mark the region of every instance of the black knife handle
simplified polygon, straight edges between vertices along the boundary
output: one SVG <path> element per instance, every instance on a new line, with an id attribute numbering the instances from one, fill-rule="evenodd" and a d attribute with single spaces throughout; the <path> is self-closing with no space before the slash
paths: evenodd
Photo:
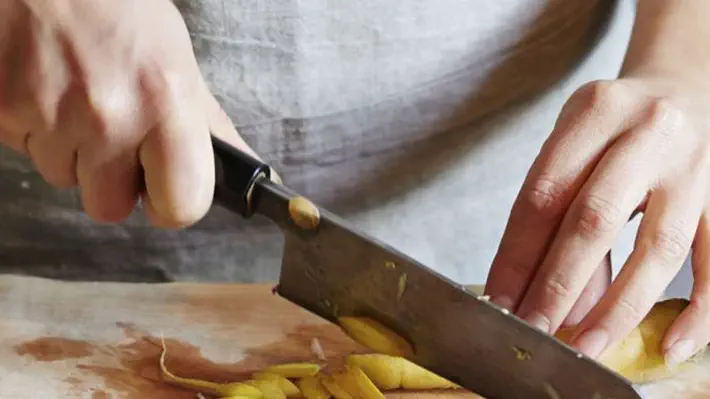
<path id="1" fill-rule="evenodd" d="M 215 160 L 215 171 L 216 183 L 214 197 L 214 201 L 227 208 L 237 212 L 247 219 L 253 214 L 252 192 L 257 180 L 262 177 L 269 179 L 272 171 L 269 166 L 218 138 L 212 135 L 212 142 Z"/>

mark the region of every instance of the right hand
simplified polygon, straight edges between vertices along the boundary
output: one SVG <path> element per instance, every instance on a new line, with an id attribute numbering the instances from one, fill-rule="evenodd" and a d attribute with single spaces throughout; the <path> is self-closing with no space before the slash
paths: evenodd
<path id="1" fill-rule="evenodd" d="M 238 134 L 215 98 L 211 95 L 198 67 L 188 32 L 179 12 L 170 0 L 8 0 L 0 2 L 0 142 L 28 156 L 45 180 L 58 187 L 80 186 L 82 206 L 95 221 L 116 222 L 126 219 L 140 199 L 150 221 L 157 226 L 175 228 L 193 224 L 205 215 L 212 202 L 215 177 L 210 132 L 256 157 Z"/>

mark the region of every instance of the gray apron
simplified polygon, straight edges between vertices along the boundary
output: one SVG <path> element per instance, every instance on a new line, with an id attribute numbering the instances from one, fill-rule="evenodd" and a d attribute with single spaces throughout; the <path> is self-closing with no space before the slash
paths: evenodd
<path id="1" fill-rule="evenodd" d="M 362 228 L 462 283 L 480 283 L 484 280 L 518 188 L 563 103 L 576 87 L 589 80 L 615 77 L 623 57 L 633 17 L 631 1 L 577 0 L 431 0 L 334 2 L 326 0 L 209 0 L 199 1 L 175 1 L 185 17 L 203 73 L 214 92 L 249 144 L 277 169 L 287 184 L 347 217 Z M 179 232 L 151 229 L 138 211 L 120 225 L 93 224 L 82 212 L 76 191 L 50 189 L 22 158 L 2 148 L 0 152 L 0 271 L 76 280 L 160 281 L 183 280 L 256 282 L 277 278 L 282 242 L 278 229 L 261 219 L 247 221 L 215 208 L 199 224 Z M 621 245 L 630 248 L 631 231 Z"/>

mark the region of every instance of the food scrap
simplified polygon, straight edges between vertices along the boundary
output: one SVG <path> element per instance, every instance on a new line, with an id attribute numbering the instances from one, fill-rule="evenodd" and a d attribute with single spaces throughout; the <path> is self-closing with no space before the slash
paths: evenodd
<path id="1" fill-rule="evenodd" d="M 405 291 L 407 287 L 407 275 L 406 273 L 402 273 L 399 279 L 398 285 L 397 300 L 399 302 L 404 294 Z"/>
<path id="2" fill-rule="evenodd" d="M 528 351 L 524 349 L 515 346 L 514 345 L 513 350 L 516 354 L 517 359 L 520 360 L 531 360 L 532 358 L 532 354 Z"/>
<path id="3" fill-rule="evenodd" d="M 325 361 L 326 359 L 325 353 L 323 349 L 319 339 L 315 336 L 311 341 L 311 352 L 320 360 Z"/>

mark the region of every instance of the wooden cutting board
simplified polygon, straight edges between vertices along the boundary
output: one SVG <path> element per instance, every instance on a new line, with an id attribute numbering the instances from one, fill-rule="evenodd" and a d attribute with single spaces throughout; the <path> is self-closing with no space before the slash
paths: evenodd
<path id="1" fill-rule="evenodd" d="M 334 359 L 356 350 L 356 345 L 339 330 L 271 293 L 271 285 L 229 285 L 177 283 L 157 285 L 110 283 L 68 283 L 35 278 L 0 276 L 0 398 L 172 399 L 195 398 L 195 393 L 170 386 L 160 380 L 158 366 L 160 335 L 164 336 L 168 346 L 168 367 L 178 375 L 222 381 L 232 381 L 244 378 L 248 373 L 272 364 L 313 359 L 311 341 L 317 337 L 327 356 Z M 710 359 L 678 377 L 642 388 L 648 399 L 672 398 L 695 399 L 710 397 Z M 466 392 L 429 393 L 390 393 L 389 398 L 449 399 L 478 397 Z"/>

